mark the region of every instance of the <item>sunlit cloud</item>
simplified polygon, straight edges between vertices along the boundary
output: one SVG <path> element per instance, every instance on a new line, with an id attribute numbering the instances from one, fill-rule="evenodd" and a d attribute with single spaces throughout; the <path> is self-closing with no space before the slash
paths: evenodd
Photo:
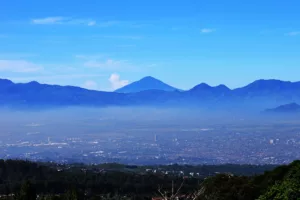
<path id="1" fill-rule="evenodd" d="M 120 76 L 121 75 L 115 73 L 111 74 L 111 75 L 109 79 L 110 85 L 111 83 L 111 87 L 114 91 L 115 90 L 119 88 L 123 87 L 129 84 L 129 81 L 127 80 L 122 80 L 121 81 Z"/>

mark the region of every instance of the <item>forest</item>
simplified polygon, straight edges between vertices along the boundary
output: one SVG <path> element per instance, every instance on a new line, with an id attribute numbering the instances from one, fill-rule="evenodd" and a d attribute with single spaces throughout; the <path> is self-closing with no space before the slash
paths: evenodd
<path id="1" fill-rule="evenodd" d="M 53 163 L 42 163 L 19 160 L 0 160 L 0 199 L 13 200 L 53 199 L 82 200 L 111 199 L 162 199 L 166 200 L 177 199 L 222 200 L 269 200 L 274 199 L 289 200 L 300 199 L 300 161 L 295 161 L 289 165 L 275 166 L 224 165 L 216 166 L 182 166 L 178 165 L 162 166 L 157 166 L 157 168 L 163 171 L 168 170 L 173 171 L 186 169 L 200 172 L 201 176 L 181 176 L 176 174 L 156 173 L 151 173 L 144 170 L 147 166 L 128 166 L 116 164 L 107 164 L 91 166 L 81 164 L 67 165 L 60 165 Z"/>

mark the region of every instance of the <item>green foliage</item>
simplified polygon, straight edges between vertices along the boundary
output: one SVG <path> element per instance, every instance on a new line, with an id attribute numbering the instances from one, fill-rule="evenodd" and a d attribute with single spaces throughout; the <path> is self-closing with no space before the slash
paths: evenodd
<path id="1" fill-rule="evenodd" d="M 259 197 L 259 200 L 299 200 L 300 198 L 300 163 L 299 161 L 295 161 L 290 165 L 285 167 L 284 171 L 283 168 L 279 168 L 282 170 L 280 174 L 282 175 L 281 179 L 280 180 L 276 180 L 275 184 L 271 185 L 265 193 Z"/>
<path id="2" fill-rule="evenodd" d="M 37 196 L 36 191 L 33 185 L 28 181 L 26 181 L 22 186 L 19 194 L 17 198 L 17 200 L 36 200 Z"/>
<path id="3" fill-rule="evenodd" d="M 259 200 L 296 200 L 300 199 L 300 185 L 298 184 L 293 180 L 286 180 L 281 183 L 278 183 L 273 186 L 264 194 L 259 197 Z"/>
<path id="4" fill-rule="evenodd" d="M 15 194 L 15 197 L 11 196 L 2 197 L 0 199 L 13 200 L 36 200 L 37 194 L 40 194 L 38 200 L 95 200 L 99 199 L 112 200 L 121 200 L 134 199 L 136 200 L 149 199 L 154 196 L 159 196 L 157 192 L 159 184 L 170 193 L 173 181 L 174 188 L 178 188 L 182 182 L 182 178 L 175 176 L 168 176 L 160 174 L 142 173 L 140 171 L 146 171 L 134 166 L 127 166 L 115 164 L 104 164 L 100 169 L 96 166 L 86 166 L 82 164 L 67 166 L 60 166 L 53 164 L 48 164 L 35 163 L 26 161 L 0 160 L 0 194 Z M 255 176 L 240 176 L 223 173 L 205 179 L 204 181 L 198 178 L 191 178 L 185 179 L 184 184 L 179 193 L 185 195 L 198 191 L 199 199 L 204 200 L 300 200 L 300 161 L 296 161 L 288 165 L 278 167 L 272 171 L 268 171 L 261 175 Z M 225 172 L 235 167 L 232 165 L 223 165 L 224 169 L 219 166 L 213 167 L 209 169 L 205 167 L 198 168 L 207 175 L 213 170 Z M 172 165 L 168 166 L 158 166 L 169 171 L 183 169 L 188 171 L 193 169 L 193 166 L 187 166 Z M 245 169 L 246 174 L 252 173 L 248 165 Z M 238 168 L 239 172 L 243 174 L 243 168 Z"/>
<path id="5" fill-rule="evenodd" d="M 8 160 L 6 161 L 0 160 L 0 194 L 19 194 L 24 192 L 20 192 L 24 180 L 29 180 L 38 195 L 45 194 L 40 198 L 47 199 L 57 199 L 61 198 L 66 199 L 77 199 L 99 197 L 104 194 L 111 194 L 111 198 L 125 198 L 124 196 L 134 197 L 136 199 L 142 199 L 145 197 L 150 197 L 157 192 L 158 185 L 162 185 L 167 188 L 171 188 L 171 180 L 174 180 L 177 188 L 180 184 L 183 178 L 141 173 L 128 171 L 123 171 L 109 170 L 110 165 L 106 164 L 105 166 L 107 170 L 100 169 L 95 166 L 75 165 L 77 166 L 59 166 L 54 164 L 36 163 L 26 161 L 14 160 Z M 184 192 L 189 192 L 195 190 L 197 187 L 199 179 L 192 178 L 188 180 L 183 188 L 182 188 Z M 114 168 L 122 166 L 123 165 L 111 164 Z"/>
<path id="6" fill-rule="evenodd" d="M 77 192 L 75 188 L 74 188 L 70 190 L 65 194 L 65 195 L 64 199 L 67 200 L 78 200 L 79 198 L 78 192 Z"/>
<path id="7" fill-rule="evenodd" d="M 286 166 L 281 166 L 271 171 L 266 172 L 262 175 L 250 177 L 236 176 L 222 174 L 206 179 L 203 184 L 204 190 L 199 199 L 204 200 L 256 200 L 254 199 L 263 200 L 300 200 L 300 161 L 296 161 Z"/>
<path id="8" fill-rule="evenodd" d="M 255 188 L 253 184 L 251 182 L 251 178 L 247 177 L 243 177 L 235 176 L 225 174 L 221 174 L 214 177 L 208 178 L 203 184 L 204 190 L 203 194 L 200 195 L 199 199 L 206 200 L 215 200 L 213 199 L 220 200 L 248 200 L 255 199 Z"/>

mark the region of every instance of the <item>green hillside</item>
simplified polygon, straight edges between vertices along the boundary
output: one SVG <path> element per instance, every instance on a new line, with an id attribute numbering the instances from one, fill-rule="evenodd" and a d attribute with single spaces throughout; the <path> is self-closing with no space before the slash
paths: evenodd
<path id="1" fill-rule="evenodd" d="M 129 166 L 114 164 L 108 164 L 93 166 L 88 166 L 80 164 L 74 165 L 61 165 L 50 163 L 36 163 L 27 161 L 13 160 L 0 160 L 0 189 L 1 199 L 29 200 L 34 199 L 77 199 L 81 200 L 104 199 L 150 199 L 154 197 L 165 197 L 165 199 L 177 199 L 222 200 L 292 200 L 296 200 L 300 198 L 300 161 L 296 161 L 287 166 L 280 166 L 263 174 L 247 176 L 252 170 L 252 174 L 257 174 L 263 169 L 269 169 L 271 166 L 246 166 L 230 165 L 212 166 L 205 168 L 205 166 L 181 166 L 177 165 L 165 166 L 157 166 L 157 170 L 164 170 L 156 173 L 145 171 L 146 167 Z M 202 169 L 203 176 L 181 176 L 175 173 L 168 174 L 164 173 L 166 169 L 173 171 L 187 169 L 196 171 Z M 214 170 L 217 169 L 223 173 L 216 172 L 212 175 L 210 169 Z M 152 166 L 152 171 L 156 166 Z M 243 176 L 243 168 L 245 172 Z"/>

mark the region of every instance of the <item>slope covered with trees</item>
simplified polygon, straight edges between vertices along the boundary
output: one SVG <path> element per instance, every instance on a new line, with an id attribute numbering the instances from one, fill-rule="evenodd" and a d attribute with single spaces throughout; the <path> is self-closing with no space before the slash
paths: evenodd
<path id="1" fill-rule="evenodd" d="M 167 175 L 142 172 L 138 170 L 123 170 L 122 165 L 111 164 L 102 166 L 106 170 L 95 171 L 96 166 L 75 165 L 63 167 L 52 163 L 35 163 L 26 161 L 10 160 L 0 160 L 0 199 L 24 200 L 43 199 L 85 200 L 100 199 L 150 199 L 154 197 L 162 199 L 175 199 L 180 196 L 183 199 L 216 200 L 285 200 L 295 200 L 300 198 L 300 161 L 296 161 L 288 165 L 281 166 L 259 175 L 246 176 L 242 175 L 234 175 L 231 173 L 222 173 L 204 178 L 200 177 L 184 177 L 173 175 Z M 177 165 L 165 167 L 171 170 L 181 167 Z M 224 168 L 228 167 L 233 168 L 233 165 L 223 165 Z M 129 169 L 136 169 L 133 166 Z M 250 169 L 245 168 L 246 172 Z"/>

